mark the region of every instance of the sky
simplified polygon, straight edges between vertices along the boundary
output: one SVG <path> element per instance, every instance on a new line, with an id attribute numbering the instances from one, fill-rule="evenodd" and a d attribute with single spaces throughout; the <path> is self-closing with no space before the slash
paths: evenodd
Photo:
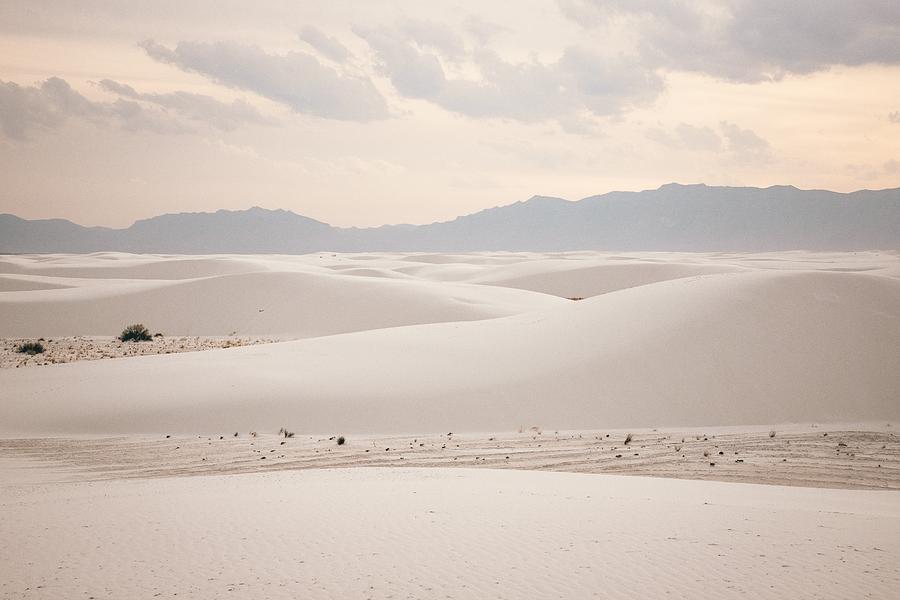
<path id="1" fill-rule="evenodd" d="M 388 223 L 427 223 L 543 195 L 574 199 L 616 190 L 652 189 L 669 182 L 761 186 L 781 184 L 846 191 L 900 187 L 900 3 L 896 0 L 684 0 L 346 1 L 29 0 L 0 2 L 0 211 L 28 218 L 66 218 L 85 225 L 123 227 L 156 214 L 261 207 L 286 209 L 339 226 L 373 226 Z"/>

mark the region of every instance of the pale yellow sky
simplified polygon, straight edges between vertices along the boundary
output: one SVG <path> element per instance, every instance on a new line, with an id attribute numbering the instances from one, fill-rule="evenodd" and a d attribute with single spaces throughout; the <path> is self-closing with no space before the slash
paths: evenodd
<path id="1" fill-rule="evenodd" d="M 0 210 L 28 218 L 64 217 L 86 225 L 126 226 L 136 219 L 168 212 L 264 207 L 284 208 L 340 226 L 440 220 L 541 194 L 574 199 L 618 189 L 640 190 L 671 182 L 764 186 L 782 184 L 847 191 L 900 186 L 900 43 L 900 4 L 878 0 L 817 4 L 814 27 L 800 3 L 748 2 L 650 3 L 645 11 L 619 0 L 553 0 L 516 3 L 515 10 L 481 2 L 258 2 L 112 2 L 63 3 L 38 1 L 0 5 L 0 168 L 4 181 Z"/>

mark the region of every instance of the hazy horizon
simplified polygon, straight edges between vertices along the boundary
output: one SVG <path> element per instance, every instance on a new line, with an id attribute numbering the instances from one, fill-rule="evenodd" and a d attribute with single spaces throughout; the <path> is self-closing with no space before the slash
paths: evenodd
<path id="1" fill-rule="evenodd" d="M 900 4 L 878 0 L 853 3 L 702 2 L 645 4 L 594 0 L 531 0 L 510 8 L 466 1 L 450 3 L 265 2 L 253 7 L 231 2 L 86 2 L 70 5 L 41 0 L 0 5 L 0 164 L 6 183 L 0 211 L 26 218 L 62 218 L 91 225 L 122 227 L 156 214 L 260 207 L 289 210 L 340 227 L 441 221 L 538 194 L 575 199 L 608 192 L 654 189 L 671 180 L 760 187 L 781 184 L 843 192 L 900 187 Z"/>
<path id="2" fill-rule="evenodd" d="M 694 183 L 673 182 L 664 183 L 657 187 L 638 190 L 612 190 L 579 198 L 567 198 L 550 194 L 533 194 L 527 198 L 515 199 L 478 208 L 470 212 L 452 216 L 442 220 L 426 222 L 414 222 L 409 220 L 362 225 L 336 225 L 304 214 L 290 208 L 261 206 L 257 204 L 227 208 L 213 208 L 198 210 L 179 210 L 163 213 L 155 213 L 138 216 L 132 221 L 120 226 L 109 226 L 92 223 L 84 223 L 56 216 L 28 218 L 14 213 L 2 213 L 29 220 L 48 220 L 63 219 L 83 227 L 104 227 L 112 229 L 126 229 L 138 222 L 168 215 L 193 214 L 210 214 L 220 212 L 242 213 L 255 209 L 273 212 L 284 211 L 319 221 L 337 228 L 348 229 L 369 229 L 383 227 L 410 225 L 416 226 L 443 223 L 495 208 L 501 208 L 527 202 L 536 198 L 545 198 L 574 203 L 596 197 L 620 193 L 636 193 L 658 191 L 668 186 L 724 188 L 735 187 L 753 188 L 755 186 L 715 186 L 700 182 Z M 797 189 L 801 191 L 824 192 L 832 192 L 840 194 L 850 194 L 862 192 L 874 192 L 898 189 L 893 187 L 872 189 L 861 188 L 845 192 L 816 188 L 802 188 L 789 184 L 773 184 L 761 189 L 785 187 Z"/>

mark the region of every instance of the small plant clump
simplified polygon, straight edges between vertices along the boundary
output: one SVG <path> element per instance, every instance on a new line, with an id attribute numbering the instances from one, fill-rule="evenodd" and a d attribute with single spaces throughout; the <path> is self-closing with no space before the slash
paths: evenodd
<path id="1" fill-rule="evenodd" d="M 769 434 L 768 434 L 770 438 L 774 438 L 776 434 L 777 433 L 774 430 L 770 431 Z"/>
<path id="2" fill-rule="evenodd" d="M 138 341 L 151 341 L 152 337 L 148 329 L 142 324 L 133 324 L 128 326 L 123 330 L 118 339 L 123 342 Z"/>
<path id="3" fill-rule="evenodd" d="M 339 436 L 336 441 L 337 445 L 344 445 L 346 440 L 344 436 Z"/>
<path id="4" fill-rule="evenodd" d="M 279 430 L 279 435 L 283 436 L 285 438 L 290 438 L 294 437 L 295 433 L 290 431 L 283 427 Z"/>
<path id="5" fill-rule="evenodd" d="M 17 347 L 17 352 L 27 354 L 32 356 L 43 353 L 45 350 L 44 346 L 39 342 L 25 342 Z"/>
<path id="6" fill-rule="evenodd" d="M 630 433 L 628 433 L 625 438 L 624 443 L 626 445 L 630 444 L 633 438 L 633 435 Z"/>

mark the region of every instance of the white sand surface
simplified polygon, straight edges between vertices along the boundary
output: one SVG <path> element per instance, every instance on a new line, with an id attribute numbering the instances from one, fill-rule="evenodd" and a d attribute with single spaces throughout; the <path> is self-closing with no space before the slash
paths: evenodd
<path id="1" fill-rule="evenodd" d="M 0 256 L 0 333 L 10 367 L 0 371 L 0 598 L 739 598 L 895 598 L 900 587 L 900 393 L 900 258 L 886 253 L 634 254 L 578 253 L 378 254 L 283 256 L 137 256 L 118 254 Z M 110 337 L 136 321 L 168 336 L 142 347 L 117 347 Z M 52 337 L 49 356 L 26 360 L 11 353 L 14 341 Z M 267 337 L 290 341 L 164 355 Z M 274 434 L 281 426 L 297 433 L 288 439 Z"/>
<path id="2" fill-rule="evenodd" d="M 900 584 L 900 503 L 895 492 L 828 490 L 581 474 L 451 469 L 349 469 L 94 482 L 54 482 L 54 473 L 0 462 L 4 474 L 0 490 L 0 597 L 9 599 L 134 598 L 692 598 L 895 598 Z"/>
<path id="3" fill-rule="evenodd" d="M 509 431 L 526 422 L 548 429 L 645 426 L 778 424 L 788 422 L 897 421 L 900 417 L 900 282 L 895 276 L 896 258 L 812 257 L 741 257 L 739 270 L 669 280 L 613 291 L 575 303 L 535 292 L 510 290 L 488 285 L 458 284 L 474 296 L 481 290 L 494 301 L 500 292 L 550 300 L 552 304 L 503 318 L 397 327 L 234 349 L 0 371 L 0 432 L 100 433 L 229 431 L 256 428 L 271 430 L 290 422 L 300 431 L 384 432 Z M 342 312 L 323 305 L 310 317 L 322 331 L 349 327 Z M 395 285 L 398 298 L 405 293 L 405 281 L 363 277 L 341 276 L 339 289 L 358 289 L 346 281 Z M 374 322 L 385 312 L 406 320 L 412 312 L 383 298 L 376 309 L 360 318 Z M 435 293 L 434 302 L 469 306 Z M 421 318 L 440 320 L 432 306 Z M 205 297 L 213 314 L 220 309 L 212 297 Z M 71 290 L 43 290 L 34 294 L 64 294 Z M 745 267 L 757 258 L 766 268 Z M 176 303 L 165 308 L 179 319 Z M 417 281 L 414 286 L 449 284 Z M 485 317 L 482 303 L 471 307 Z M 22 327 L 37 327 L 26 318 Z"/>
<path id="4" fill-rule="evenodd" d="M 5 292 L 0 295 L 0 331 L 1 337 L 103 335 L 117 335 L 125 325 L 138 322 L 167 335 L 223 336 L 228 335 L 270 335 L 298 338 L 412 324 L 480 319 L 502 316 L 563 304 L 564 299 L 505 288 L 482 288 L 473 285 L 414 281 L 398 282 L 390 279 L 336 274 L 337 273 L 260 272 L 176 280 L 117 280 L 107 286 L 90 285 L 51 290 Z"/>
<path id="5" fill-rule="evenodd" d="M 483 319 L 563 306 L 563 298 L 583 297 L 680 278 L 752 271 L 794 270 L 856 272 L 889 277 L 900 275 L 900 262 L 896 255 L 871 253 L 822 254 L 794 253 L 743 255 L 664 253 L 621 254 L 580 252 L 572 253 L 479 253 L 463 255 L 389 254 L 348 255 L 324 253 L 299 256 L 183 256 L 101 253 L 86 255 L 25 255 L 0 257 L 0 337 L 44 337 L 117 335 L 125 325 L 137 321 L 168 335 L 220 336 L 238 335 L 300 338 L 402 325 Z"/>

